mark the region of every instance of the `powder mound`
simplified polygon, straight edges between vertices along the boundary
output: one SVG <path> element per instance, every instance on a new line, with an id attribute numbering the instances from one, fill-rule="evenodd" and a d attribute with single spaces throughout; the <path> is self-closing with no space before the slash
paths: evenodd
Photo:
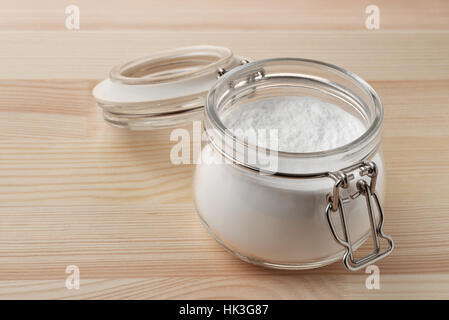
<path id="1" fill-rule="evenodd" d="M 366 130 L 364 124 L 357 118 L 334 104 L 325 102 L 312 97 L 285 96 L 260 100 L 236 108 L 227 113 L 222 120 L 224 124 L 233 134 L 242 139 L 246 139 L 249 143 L 286 152 L 298 152 L 302 153 L 324 151 L 336 148 L 349 143 L 363 134 Z M 273 133 L 270 129 L 277 129 L 277 135 Z"/>

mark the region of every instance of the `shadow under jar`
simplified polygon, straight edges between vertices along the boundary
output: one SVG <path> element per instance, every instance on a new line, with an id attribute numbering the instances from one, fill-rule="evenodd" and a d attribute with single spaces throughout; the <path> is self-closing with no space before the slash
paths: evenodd
<path id="1" fill-rule="evenodd" d="M 206 101 L 204 125 L 208 141 L 203 148 L 196 168 L 194 182 L 194 194 L 197 211 L 206 228 L 219 243 L 236 256 L 248 262 L 269 267 L 288 269 L 305 269 L 323 266 L 341 259 L 349 270 L 358 270 L 390 254 L 393 249 L 393 240 L 382 232 L 383 216 L 381 203 L 385 196 L 384 162 L 380 146 L 383 112 L 381 102 L 377 94 L 364 80 L 349 72 L 335 66 L 313 60 L 281 58 L 243 64 L 222 75 L 209 91 Z M 304 153 L 283 152 L 260 147 L 234 135 L 224 124 L 223 117 L 236 108 L 243 108 L 255 101 L 284 96 L 312 97 L 337 106 L 357 117 L 366 126 L 366 131 L 357 139 L 343 146 L 324 151 Z M 374 251 L 360 258 L 356 258 L 354 251 L 372 235 Z M 388 244 L 383 250 L 383 242 Z"/>

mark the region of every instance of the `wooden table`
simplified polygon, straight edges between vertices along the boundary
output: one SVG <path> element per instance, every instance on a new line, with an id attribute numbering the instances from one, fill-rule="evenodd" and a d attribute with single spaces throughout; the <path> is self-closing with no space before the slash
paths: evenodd
<path id="1" fill-rule="evenodd" d="M 148 1 L 129 0 L 120 5 L 109 1 L 74 1 L 80 8 L 81 30 L 66 30 L 65 4 L 55 1 L 15 1 L 0 4 L 0 298 L 159 298 L 293 298 L 297 299 L 408 298 L 449 298 L 449 3 L 445 1 L 347 1 L 336 4 L 316 0 L 305 3 L 297 0 L 267 3 L 260 1 L 227 1 L 222 4 L 201 1 L 188 4 L 182 0 Z M 134 132 L 113 128 L 105 124 L 91 94 L 92 87 L 107 75 L 112 65 L 162 49 L 195 44 L 210 44 L 231 47 L 237 54 L 254 59 L 287 56 L 303 57 L 327 61 L 355 72 L 370 82 L 382 98 L 385 107 L 384 148 L 388 174 L 388 193 L 386 205 L 386 231 L 394 237 L 397 250 L 380 264 L 381 290 L 366 290 L 364 272 L 349 273 L 339 262 L 321 269 L 297 272 L 276 271 L 249 265 L 229 255 L 206 233 L 196 215 L 192 199 L 192 166 L 175 166 L 169 162 L 170 131 Z M 381 19 L 380 30 L 365 30 L 365 7 L 370 4 L 379 5 Z M 81 285 L 79 290 L 68 290 L 65 285 L 67 265 L 76 265 L 80 268 Z"/>

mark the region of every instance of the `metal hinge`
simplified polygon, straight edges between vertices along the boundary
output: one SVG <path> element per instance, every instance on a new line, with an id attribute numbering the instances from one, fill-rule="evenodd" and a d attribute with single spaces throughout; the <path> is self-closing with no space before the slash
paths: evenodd
<path id="1" fill-rule="evenodd" d="M 394 243 L 391 237 L 383 233 L 384 215 L 383 210 L 376 192 L 376 185 L 378 173 L 377 167 L 374 162 L 363 162 L 358 165 L 346 171 L 340 171 L 330 174 L 330 177 L 334 179 L 335 183 L 332 194 L 328 194 L 327 198 L 328 204 L 326 208 L 326 215 L 333 236 L 337 242 L 347 249 L 343 258 L 344 265 L 351 271 L 355 271 L 365 267 L 389 255 L 394 250 Z M 374 250 L 368 255 L 359 259 L 355 259 L 353 255 L 354 250 L 351 242 L 343 204 L 362 195 L 365 197 L 369 217 L 371 226 L 371 233 L 373 237 L 374 245 Z M 345 198 L 340 196 L 340 188 L 348 189 L 350 181 L 354 179 L 354 174 L 350 172 L 358 169 L 361 177 L 366 176 L 370 178 L 369 185 L 363 178 L 358 180 L 356 184 L 357 190 L 355 193 Z M 338 236 L 331 218 L 331 214 L 335 212 L 339 212 L 343 230 L 344 240 Z M 389 245 L 385 251 L 380 252 L 380 238 L 387 240 Z M 373 198 L 379 214 L 379 221 L 377 222 L 374 214 L 372 200 Z"/>
<path id="2" fill-rule="evenodd" d="M 219 68 L 217 71 L 217 79 L 224 75 L 224 74 L 229 71 L 224 68 Z M 239 64 L 242 65 L 249 63 L 249 60 L 245 59 L 241 59 Z"/>

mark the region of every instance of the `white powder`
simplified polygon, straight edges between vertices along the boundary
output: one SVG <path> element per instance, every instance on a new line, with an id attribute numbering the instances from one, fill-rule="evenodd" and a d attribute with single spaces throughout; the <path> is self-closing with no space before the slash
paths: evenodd
<path id="1" fill-rule="evenodd" d="M 227 128 L 237 136 L 247 139 L 250 143 L 259 145 L 263 147 L 268 147 L 261 138 L 258 142 L 256 134 L 246 134 L 250 132 L 255 132 L 260 129 L 278 129 L 278 150 L 289 152 L 313 152 L 333 149 L 349 143 L 367 131 L 361 121 L 336 105 L 310 97 L 284 96 L 256 101 L 232 110 L 224 117 L 223 122 Z"/>
<path id="2" fill-rule="evenodd" d="M 194 188 L 196 208 L 211 233 L 227 248 L 248 260 L 302 268 L 312 268 L 329 263 L 343 256 L 344 248 L 333 239 L 325 213 L 328 193 L 332 192 L 335 181 L 329 178 L 309 179 L 287 179 L 279 177 L 261 175 L 216 160 L 222 158 L 209 143 L 202 150 L 202 157 L 209 160 L 201 163 L 196 167 Z M 366 131 L 361 121 L 333 104 L 322 102 L 314 98 L 288 97 L 276 97 L 240 106 L 228 112 L 223 121 L 226 126 L 237 133 L 239 128 L 245 132 L 257 129 L 279 129 L 279 150 L 295 152 L 307 152 L 331 149 L 349 143 Z M 361 197 L 344 205 L 353 244 L 361 242 L 370 229 L 365 200 Z M 380 174 L 377 181 L 376 188 L 383 199 L 384 182 L 382 157 L 379 152 L 372 158 L 378 166 Z M 341 191 L 344 196 L 357 192 L 354 181 L 348 188 Z M 333 219 L 337 230 L 341 230 L 341 222 L 336 213 Z M 355 172 L 355 181 L 361 178 Z M 322 163 L 333 160 L 324 159 Z"/>

